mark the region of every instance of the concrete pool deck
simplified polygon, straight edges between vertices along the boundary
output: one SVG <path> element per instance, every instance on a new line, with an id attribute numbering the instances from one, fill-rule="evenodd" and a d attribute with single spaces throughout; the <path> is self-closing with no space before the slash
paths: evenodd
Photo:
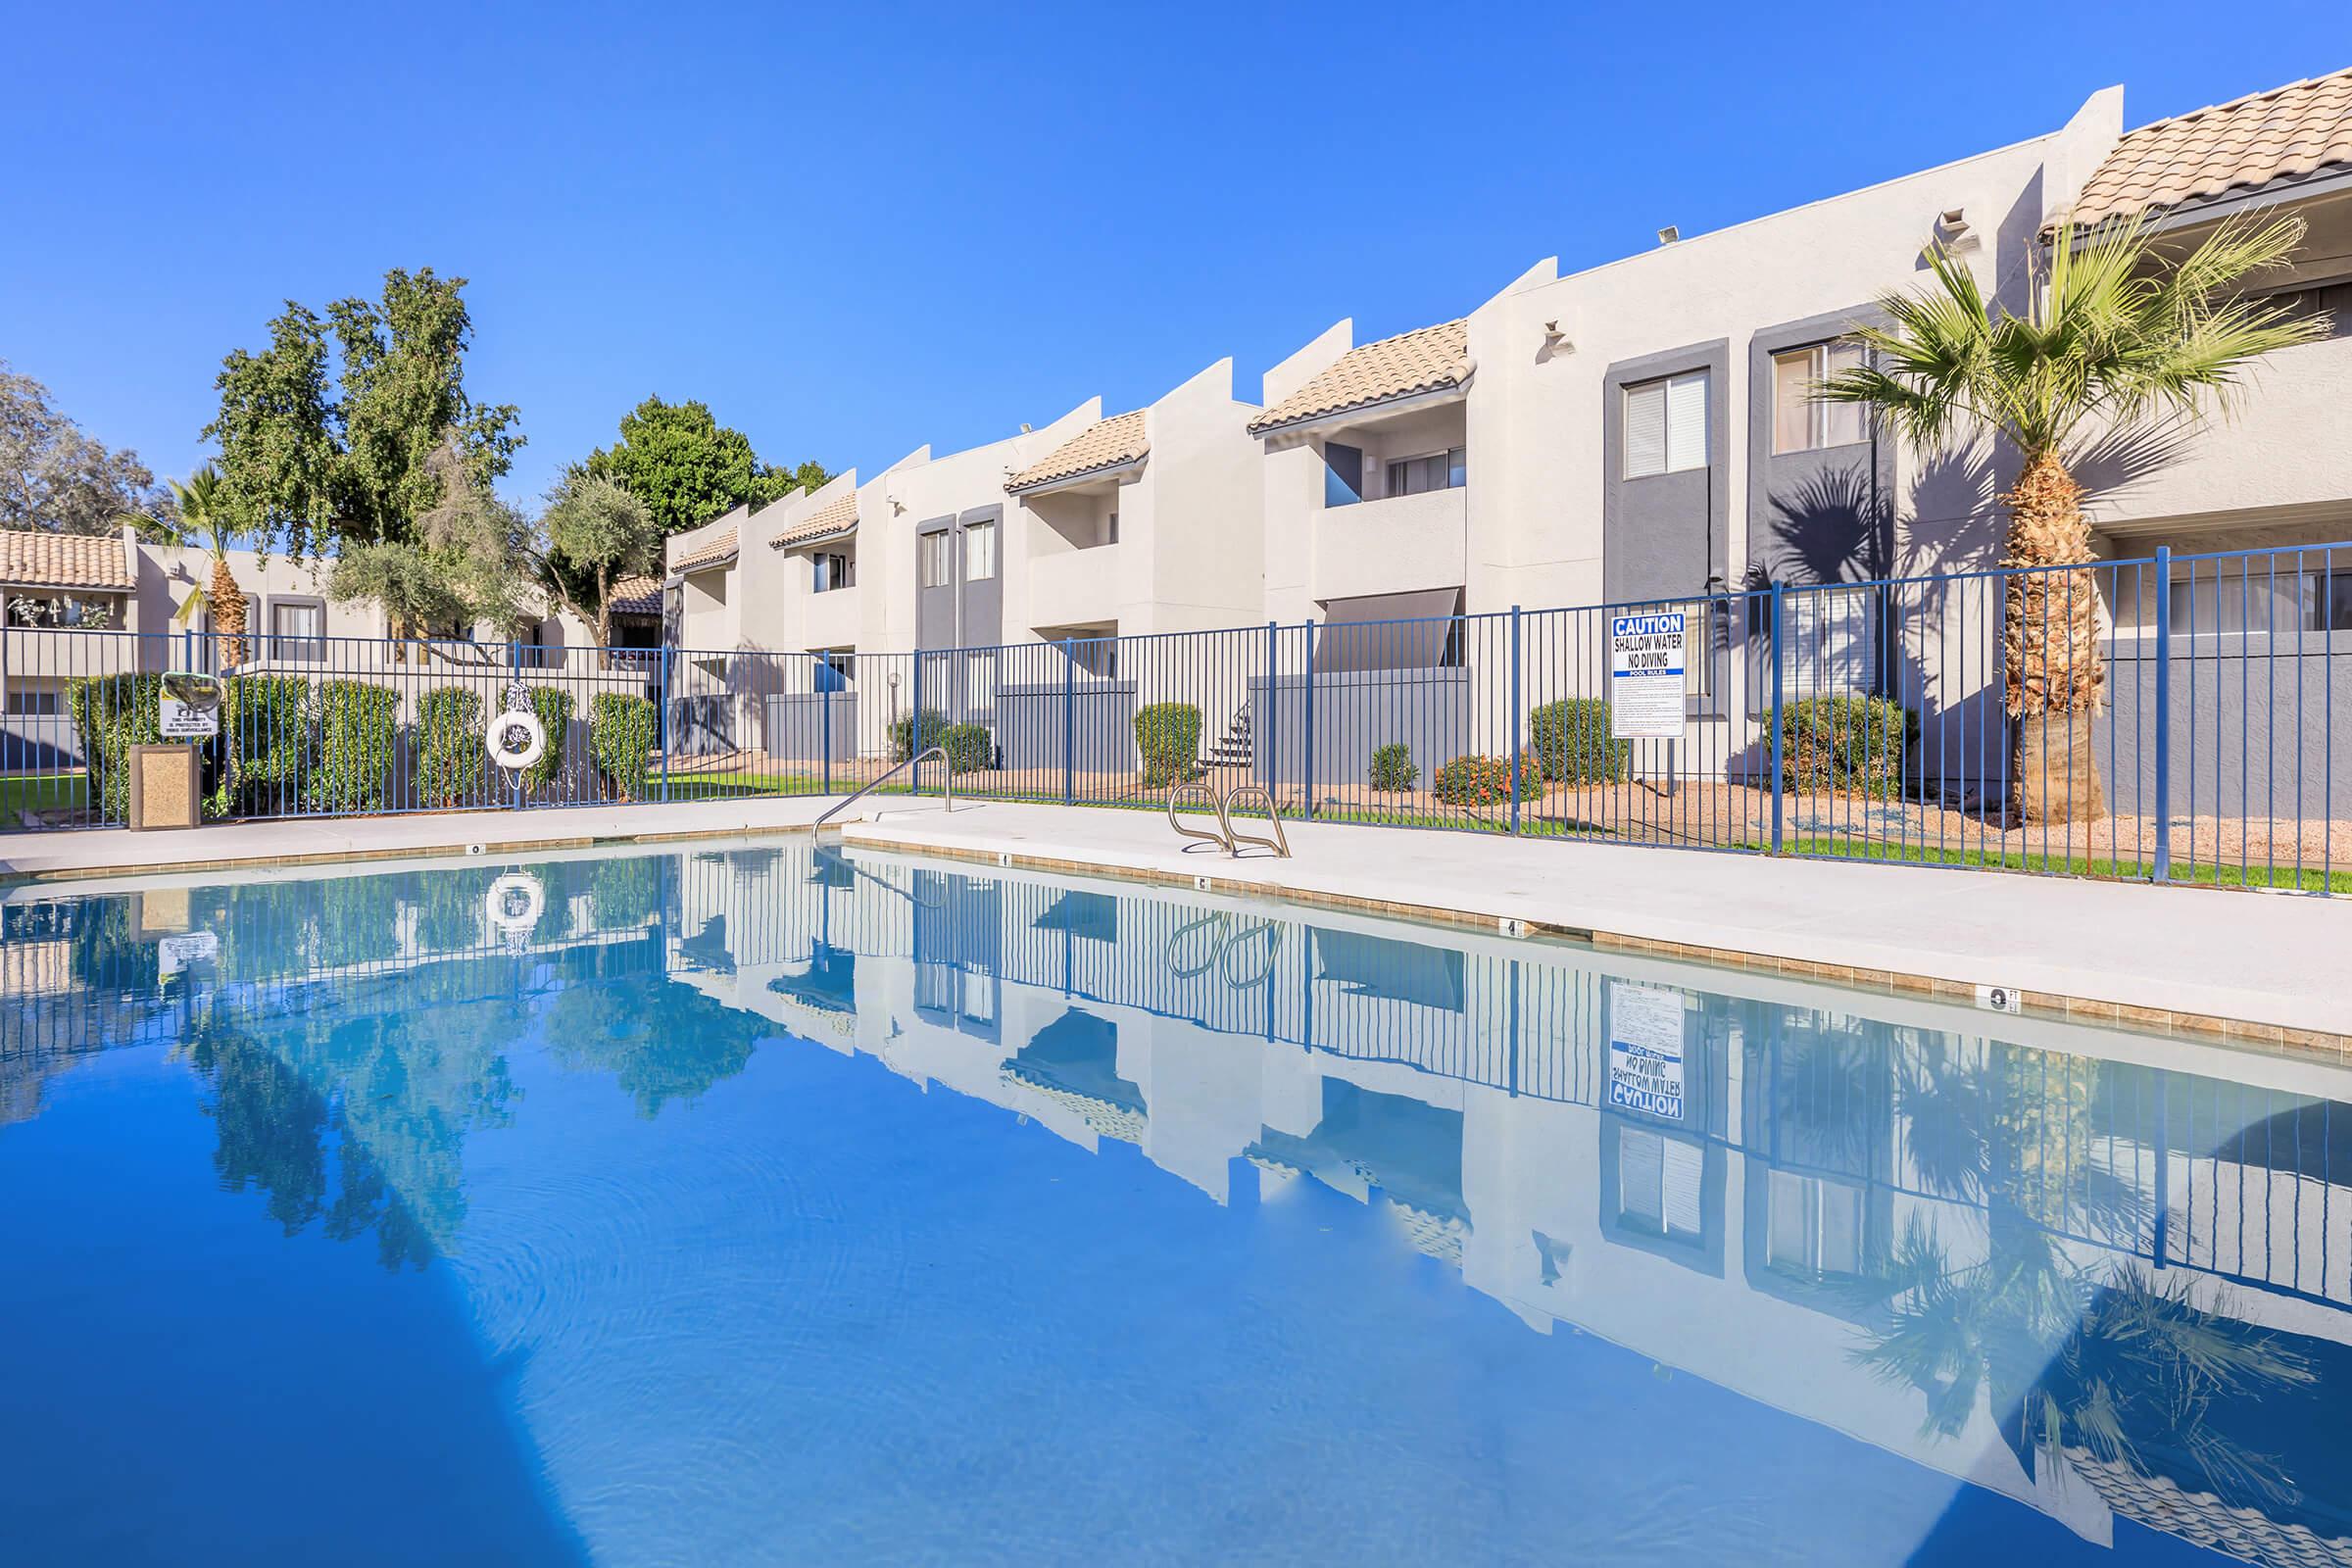
<path id="1" fill-rule="evenodd" d="M 1258 851 L 1235 860 L 1205 845 L 1188 855 L 1156 811 L 964 801 L 945 815 L 934 799 L 864 802 L 840 823 L 846 845 L 1193 886 L 1202 876 L 1217 890 L 1493 927 L 1504 920 L 1611 947 L 1755 968 L 1868 989 L 1978 1000 L 1979 986 L 2008 988 L 2033 1011 L 2352 1059 L 2352 900 L 2098 882 L 1944 868 L 1807 860 L 1331 824 L 1290 824 L 1291 860 Z M 807 830 L 833 799 L 807 798 L 221 824 L 182 833 L 75 832 L 0 834 L 0 878 L 47 880 L 667 843 Z"/>

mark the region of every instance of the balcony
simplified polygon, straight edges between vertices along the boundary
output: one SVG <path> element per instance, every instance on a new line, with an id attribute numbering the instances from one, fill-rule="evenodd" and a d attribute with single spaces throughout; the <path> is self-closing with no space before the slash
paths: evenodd
<path id="1" fill-rule="evenodd" d="M 1090 625 L 1118 619 L 1117 571 L 1121 546 L 1114 544 L 1086 549 L 1067 550 L 1032 559 L 1029 568 L 1029 624 L 1034 627 Z"/>
<path id="2" fill-rule="evenodd" d="M 854 586 L 806 595 L 803 644 L 808 648 L 836 649 L 856 648 L 859 639 L 861 599 L 859 591 Z"/>
<path id="3" fill-rule="evenodd" d="M 5 676 L 12 681 L 101 676 L 144 670 L 163 670 L 183 651 L 184 639 L 163 634 L 9 626 L 2 635 L 6 636 Z"/>
<path id="4" fill-rule="evenodd" d="M 1312 596 L 1324 600 L 1461 584 L 1466 580 L 1466 485 L 1322 509 L 1314 514 Z"/>

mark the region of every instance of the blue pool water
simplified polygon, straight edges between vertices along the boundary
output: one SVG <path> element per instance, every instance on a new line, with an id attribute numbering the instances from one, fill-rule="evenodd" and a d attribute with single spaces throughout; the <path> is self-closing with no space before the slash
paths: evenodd
<path id="1" fill-rule="evenodd" d="M 2332 1406 L 2352 1379 L 2352 1157 L 2341 1069 L 1529 943 L 797 846 L 57 895 L 19 889 L 0 911 L 0 1560 L 9 1563 L 2182 1562 L 2352 1560 L 2352 1468 Z"/>

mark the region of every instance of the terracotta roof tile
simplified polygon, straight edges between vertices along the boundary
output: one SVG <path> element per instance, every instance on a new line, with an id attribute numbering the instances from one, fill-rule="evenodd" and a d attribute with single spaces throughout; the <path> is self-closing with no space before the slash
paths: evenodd
<path id="1" fill-rule="evenodd" d="M 2092 173 L 2070 216 L 2080 225 L 2207 199 L 2339 166 L 2352 172 L 2352 69 L 2154 122 L 2127 133 Z"/>
<path id="2" fill-rule="evenodd" d="M 1008 478 L 1004 489 L 1012 493 L 1139 461 L 1150 452 L 1145 410 L 1139 410 L 1098 421 L 1072 437 L 1035 464 Z"/>
<path id="3" fill-rule="evenodd" d="M 73 535 L 44 530 L 0 530 L 0 582 L 7 585 L 96 589 L 122 592 L 136 588 L 122 534 Z"/>
<path id="4" fill-rule="evenodd" d="M 841 494 L 818 509 L 800 523 L 769 541 L 771 549 L 782 549 L 854 531 L 859 521 L 856 489 L 845 488 Z"/>
<path id="5" fill-rule="evenodd" d="M 716 534 L 671 564 L 668 568 L 671 573 L 693 570 L 732 560 L 736 556 L 738 547 L 737 530 L 731 527 Z"/>
<path id="6" fill-rule="evenodd" d="M 609 605 L 614 613 L 645 615 L 660 615 L 662 611 L 662 584 L 659 578 L 651 576 L 630 576 L 612 585 Z"/>
<path id="7" fill-rule="evenodd" d="M 1360 346 L 1346 354 L 1297 391 L 1252 418 L 1248 427 L 1251 434 L 1263 434 L 1289 424 L 1370 406 L 1406 396 L 1459 387 L 1468 381 L 1474 368 L 1468 355 L 1466 321 L 1458 319 Z"/>

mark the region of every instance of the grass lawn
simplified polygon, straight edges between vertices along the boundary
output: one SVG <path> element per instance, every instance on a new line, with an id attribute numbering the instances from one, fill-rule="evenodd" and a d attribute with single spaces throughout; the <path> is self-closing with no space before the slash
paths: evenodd
<path id="1" fill-rule="evenodd" d="M 86 775 L 77 773 L 0 776 L 0 828 L 13 828 L 20 825 L 24 810 L 46 811 L 80 808 L 86 805 Z"/>
<path id="2" fill-rule="evenodd" d="M 2151 868 L 2147 860 L 1957 849 L 1910 843 L 1805 837 L 1786 840 L 1784 854 L 1792 857 L 1860 859 L 2026 871 L 2146 882 Z M 2174 862 L 2168 880 L 2177 884 L 2297 890 L 2307 892 L 2352 893 L 2352 869 L 2324 870 L 2314 866 L 2249 864 L 2245 866 Z M 1740 848 L 1769 854 L 1769 843 L 1750 842 Z"/>

